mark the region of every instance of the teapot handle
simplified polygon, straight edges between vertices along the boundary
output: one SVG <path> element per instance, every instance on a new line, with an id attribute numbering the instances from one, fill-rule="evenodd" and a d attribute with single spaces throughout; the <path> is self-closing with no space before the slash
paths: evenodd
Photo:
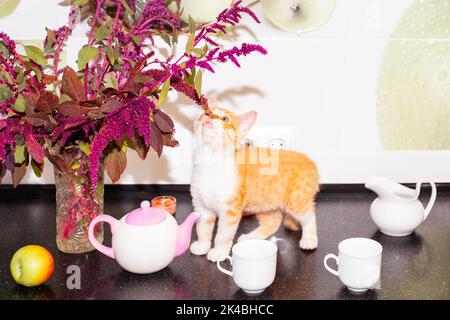
<path id="1" fill-rule="evenodd" d="M 90 223 L 88 236 L 91 243 L 97 250 L 106 255 L 114 259 L 115 259 L 113 249 L 102 244 L 97 241 L 94 234 L 95 225 L 101 222 L 106 222 L 110 224 L 111 228 L 111 232 L 114 233 L 118 223 L 118 220 L 117 220 L 111 216 L 102 214 L 94 218 Z"/>
<path id="2" fill-rule="evenodd" d="M 424 220 L 427 218 L 435 202 L 437 194 L 436 186 L 434 182 L 429 179 L 425 178 L 420 180 L 419 181 L 416 186 L 417 198 L 419 197 L 421 189 L 422 184 L 425 183 L 429 183 L 431 187 L 431 196 L 429 201 L 425 209 L 424 216 Z"/>

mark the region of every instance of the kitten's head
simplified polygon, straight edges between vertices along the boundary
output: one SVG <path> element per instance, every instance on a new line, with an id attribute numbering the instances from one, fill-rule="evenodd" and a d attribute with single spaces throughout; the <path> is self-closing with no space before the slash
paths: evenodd
<path id="1" fill-rule="evenodd" d="M 240 115 L 237 115 L 230 111 L 219 107 L 212 109 L 212 116 L 204 114 L 196 121 L 195 128 L 195 137 L 197 141 L 202 143 L 206 147 L 222 148 L 232 146 L 239 146 L 243 141 L 249 131 L 255 123 L 257 114 L 254 110 Z"/>

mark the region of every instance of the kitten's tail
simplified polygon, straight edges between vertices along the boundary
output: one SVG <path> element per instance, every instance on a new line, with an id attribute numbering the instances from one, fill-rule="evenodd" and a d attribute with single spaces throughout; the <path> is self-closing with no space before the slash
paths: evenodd
<path id="1" fill-rule="evenodd" d="M 298 231 L 300 228 L 300 223 L 290 215 L 288 214 L 286 214 L 283 221 L 283 225 L 288 229 L 292 231 Z"/>

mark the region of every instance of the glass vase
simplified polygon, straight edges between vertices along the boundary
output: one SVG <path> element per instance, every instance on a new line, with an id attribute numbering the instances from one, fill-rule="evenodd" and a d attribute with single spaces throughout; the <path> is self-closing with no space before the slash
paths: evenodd
<path id="1" fill-rule="evenodd" d="M 56 166 L 54 167 L 56 192 L 56 221 L 57 235 L 56 240 L 58 249 L 63 252 L 68 253 L 82 253 L 94 250 L 88 238 L 88 233 L 90 222 L 97 216 L 103 214 L 104 202 L 104 161 L 101 159 L 98 170 L 97 188 L 93 190 L 90 175 L 90 167 L 89 158 L 80 151 L 73 154 L 64 154 L 65 161 L 68 169 L 62 170 Z M 103 225 L 100 223 L 96 225 L 94 232 L 97 241 L 102 243 L 103 239 Z"/>

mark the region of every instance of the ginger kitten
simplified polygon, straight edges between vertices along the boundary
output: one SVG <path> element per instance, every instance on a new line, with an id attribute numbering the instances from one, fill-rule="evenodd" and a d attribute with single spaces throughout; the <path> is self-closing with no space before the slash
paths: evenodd
<path id="1" fill-rule="evenodd" d="M 215 262 L 221 257 L 229 254 L 242 215 L 255 214 L 259 222 L 259 226 L 251 232 L 240 236 L 239 241 L 247 239 L 264 239 L 274 234 L 282 223 L 291 230 L 298 230 L 302 225 L 302 236 L 300 242 L 300 248 L 308 250 L 315 249 L 318 243 L 315 212 L 315 198 L 319 188 L 319 176 L 316 164 L 306 156 L 297 152 L 262 148 L 242 147 L 245 136 L 254 124 L 256 119 L 256 112 L 252 111 L 238 116 L 231 112 L 220 108 L 215 108 L 212 116 L 202 115 L 195 124 L 194 141 L 194 162 L 191 187 L 194 208 L 201 216 L 196 227 L 198 238 L 189 248 L 194 255 L 207 255 L 208 260 Z M 211 245 L 213 230 L 218 217 L 218 227 L 213 249 Z"/>

